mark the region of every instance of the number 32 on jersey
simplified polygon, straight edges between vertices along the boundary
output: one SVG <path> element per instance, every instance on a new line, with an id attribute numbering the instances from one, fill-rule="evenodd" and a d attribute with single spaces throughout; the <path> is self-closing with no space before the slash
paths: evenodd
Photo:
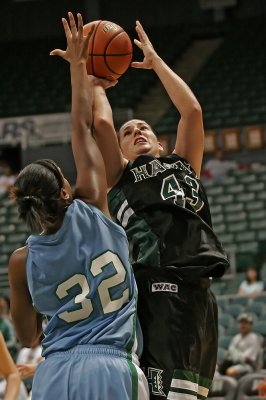
<path id="1" fill-rule="evenodd" d="M 90 265 L 90 270 L 93 276 L 95 277 L 99 275 L 103 272 L 103 268 L 109 264 L 112 263 L 115 269 L 115 274 L 112 276 L 102 280 L 97 289 L 103 312 L 103 314 L 106 314 L 117 311 L 121 308 L 124 303 L 128 302 L 129 298 L 129 288 L 122 290 L 121 288 L 121 294 L 119 298 L 113 299 L 111 297 L 109 289 L 115 286 L 117 287 L 125 281 L 126 276 L 126 272 L 125 268 L 117 254 L 107 250 L 106 252 L 95 258 Z M 93 304 L 91 299 L 87 297 L 90 293 L 90 285 L 86 276 L 82 274 L 76 274 L 65 281 L 58 285 L 56 292 L 57 298 L 62 299 L 69 295 L 69 290 L 77 285 L 80 286 L 81 293 L 75 296 L 74 303 L 80 306 L 78 309 L 71 311 L 65 311 L 59 314 L 58 317 L 69 323 L 84 319 L 89 317 L 93 310 Z"/>

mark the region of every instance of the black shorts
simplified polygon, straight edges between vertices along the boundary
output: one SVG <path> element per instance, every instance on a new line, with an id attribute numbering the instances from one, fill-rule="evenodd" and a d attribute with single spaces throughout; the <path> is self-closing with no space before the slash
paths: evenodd
<path id="1" fill-rule="evenodd" d="M 143 333 L 144 349 L 140 362 L 149 382 L 151 398 L 155 400 L 166 399 L 184 399 L 183 394 L 189 394 L 191 399 L 206 399 L 216 367 L 218 337 L 217 316 L 217 306 L 215 298 L 210 289 L 210 280 L 205 278 L 193 283 L 185 283 L 177 277 L 175 271 L 166 269 L 153 269 L 135 268 L 135 275 L 138 287 L 138 314 Z"/>

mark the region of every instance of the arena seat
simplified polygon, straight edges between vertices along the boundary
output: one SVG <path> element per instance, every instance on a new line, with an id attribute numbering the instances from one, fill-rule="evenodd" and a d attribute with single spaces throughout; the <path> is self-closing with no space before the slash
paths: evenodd
<path id="1" fill-rule="evenodd" d="M 236 400 L 260 400 L 263 398 L 258 397 L 258 392 L 256 389 L 260 382 L 261 383 L 265 378 L 266 380 L 266 373 L 252 373 L 244 376 L 239 380 L 238 385 L 238 390 Z"/>
<path id="2" fill-rule="evenodd" d="M 237 390 L 237 383 L 235 379 L 229 377 L 223 376 L 215 376 L 208 395 L 208 398 L 210 398 L 213 400 L 234 400 Z"/>

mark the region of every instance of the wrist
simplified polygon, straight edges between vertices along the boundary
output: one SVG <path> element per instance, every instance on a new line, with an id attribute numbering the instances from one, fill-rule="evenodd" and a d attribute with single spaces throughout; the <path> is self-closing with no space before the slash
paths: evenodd
<path id="1" fill-rule="evenodd" d="M 156 69 L 156 68 L 161 66 L 163 62 L 162 58 L 156 53 L 155 53 L 152 58 L 151 61 L 153 70 L 154 69 Z"/>
<path id="2" fill-rule="evenodd" d="M 86 69 L 86 60 L 70 60 L 70 66 L 71 70 L 74 69 L 83 69 L 85 67 Z"/>

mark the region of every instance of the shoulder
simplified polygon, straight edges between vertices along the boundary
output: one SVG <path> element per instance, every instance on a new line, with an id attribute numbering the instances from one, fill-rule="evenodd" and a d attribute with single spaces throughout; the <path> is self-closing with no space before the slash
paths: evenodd
<path id="1" fill-rule="evenodd" d="M 28 252 L 28 246 L 24 246 L 22 247 L 17 249 L 11 254 L 9 263 L 16 264 L 21 264 L 21 263 L 26 261 Z"/>
<path id="2" fill-rule="evenodd" d="M 93 205 L 89 204 L 86 203 L 81 200 L 75 200 L 76 210 L 77 208 L 80 212 L 79 214 L 82 218 L 80 222 L 84 222 L 84 213 L 89 216 L 93 230 L 93 232 L 97 224 L 100 230 L 101 228 L 99 227 L 103 226 L 107 227 L 110 231 L 115 231 L 124 237 L 126 237 L 126 235 L 123 229 L 117 224 L 105 215 L 100 209 Z"/>
<path id="3" fill-rule="evenodd" d="M 28 252 L 28 246 L 24 246 L 15 250 L 11 255 L 9 261 L 8 269 L 9 275 L 12 278 L 19 278 L 21 275 L 21 273 L 25 274 L 26 263 Z"/>

